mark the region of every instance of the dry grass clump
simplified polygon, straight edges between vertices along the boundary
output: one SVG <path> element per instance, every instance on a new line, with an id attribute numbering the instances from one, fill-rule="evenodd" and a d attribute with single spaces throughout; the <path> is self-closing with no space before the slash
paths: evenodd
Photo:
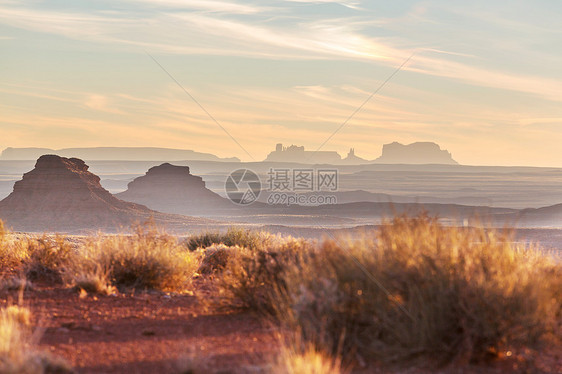
<path id="1" fill-rule="evenodd" d="M 558 331 L 562 304 L 560 297 L 562 274 L 561 266 L 535 250 L 514 247 L 509 236 L 492 230 L 447 228 L 439 224 L 436 219 L 423 215 L 413 218 L 399 217 L 380 229 L 376 236 L 366 236 L 358 240 L 326 240 L 317 255 L 307 257 L 304 265 L 291 267 L 285 278 L 287 293 L 280 300 L 279 315 L 284 321 L 301 329 L 305 338 L 309 338 L 319 347 L 335 350 L 344 335 L 343 352 L 356 352 L 364 357 L 377 357 L 394 360 L 425 356 L 444 362 L 452 360 L 471 361 L 483 359 L 507 346 L 532 345 L 547 332 Z"/>
<path id="2" fill-rule="evenodd" d="M 228 263 L 230 257 L 232 256 L 232 252 L 236 252 L 242 250 L 242 248 L 238 246 L 230 247 L 223 244 L 216 245 L 212 245 L 204 249 L 200 249 L 202 255 L 202 259 L 201 264 L 198 270 L 198 273 L 206 275 L 221 272 L 225 269 Z"/>
<path id="3" fill-rule="evenodd" d="M 111 283 L 109 270 L 103 268 L 98 264 L 93 263 L 89 260 L 82 260 L 82 261 L 72 267 L 72 268 L 66 275 L 67 283 L 69 283 L 78 291 L 82 290 L 88 293 L 94 294 L 109 295 L 117 293 L 117 289 Z"/>
<path id="4" fill-rule="evenodd" d="M 24 262 L 26 275 L 30 280 L 41 279 L 46 279 L 57 282 L 62 282 L 62 274 L 73 252 L 71 245 L 63 236 L 57 235 L 53 237 L 48 237 L 45 235 L 41 238 L 30 238 L 26 240 L 27 256 Z"/>
<path id="5" fill-rule="evenodd" d="M 213 245 L 223 244 L 229 247 L 238 246 L 254 250 L 255 249 L 267 247 L 271 234 L 254 231 L 241 228 L 232 227 L 227 230 L 227 233 L 209 232 L 197 235 L 193 235 L 186 240 L 186 244 L 189 250 L 193 251 L 197 249 L 206 248 Z"/>
<path id="6" fill-rule="evenodd" d="M 82 288 L 106 292 L 111 286 L 141 289 L 153 289 L 165 291 L 185 291 L 190 285 L 192 278 L 199 266 L 199 255 L 188 251 L 178 243 L 176 238 L 165 234 L 150 226 L 138 226 L 134 235 L 99 236 L 90 238 L 76 253 L 71 262 L 67 276 L 74 285 Z"/>
<path id="7" fill-rule="evenodd" d="M 4 223 L 0 219 L 0 266 L 3 268 L 12 268 L 21 265 L 22 261 L 28 256 L 27 247 L 23 241 L 19 240 L 14 240 L 10 232 L 5 228 Z"/>
<path id="8" fill-rule="evenodd" d="M 21 325 L 27 327 L 31 327 L 31 313 L 29 309 L 16 305 L 9 305 L 0 311 L 3 318 L 7 320 L 11 320 L 16 322 Z"/>
<path id="9" fill-rule="evenodd" d="M 349 373 L 349 370 L 342 365 L 342 361 L 339 355 L 333 356 L 333 355 L 320 350 L 312 344 L 304 341 L 299 333 L 288 333 L 281 342 L 281 346 L 278 355 L 274 358 L 273 365 L 270 371 L 273 374 L 342 374 Z"/>
<path id="10" fill-rule="evenodd" d="M 386 224 L 376 233 L 353 239 L 327 240 L 317 247 L 295 239 L 282 245 L 274 244 L 253 250 L 243 248 L 229 252 L 227 263 L 215 280 L 221 300 L 232 305 L 267 312 L 285 327 L 301 333 L 304 341 L 322 352 L 341 353 L 346 357 L 378 358 L 389 361 L 422 358 L 439 363 L 476 361 L 485 359 L 509 347 L 532 346 L 547 333 L 560 331 L 562 304 L 562 267 L 551 258 L 542 254 L 537 250 L 515 246 L 509 235 L 493 230 L 444 227 L 431 217 L 421 215 L 413 218 L 399 217 Z"/>
<path id="11" fill-rule="evenodd" d="M 38 336 L 32 331 L 30 320 L 31 313 L 28 309 L 16 306 L 11 306 L 0 310 L 0 372 L 8 374 L 18 374 L 23 373 L 28 374 L 71 373 L 72 371 L 66 362 L 38 349 Z"/>
<path id="12" fill-rule="evenodd" d="M 240 308 L 272 313 L 277 307 L 278 301 L 278 294 L 285 289 L 285 274 L 289 268 L 298 264 L 302 261 L 301 257 L 307 253 L 311 243 L 303 239 L 285 238 L 268 236 L 269 242 L 268 247 L 259 247 L 252 249 L 236 247 L 230 249 L 225 267 L 217 276 L 214 283 L 218 290 L 218 298 L 221 303 Z"/>
<path id="13" fill-rule="evenodd" d="M 58 282 L 61 282 L 61 275 L 72 251 L 70 243 L 62 236 L 49 237 L 45 235 L 40 238 L 23 237 L 19 238 L 5 229 L 2 221 L 0 219 L 0 264 L 3 269 L 19 269 L 24 271 L 27 278 L 32 280 L 39 279 L 46 279 Z"/>

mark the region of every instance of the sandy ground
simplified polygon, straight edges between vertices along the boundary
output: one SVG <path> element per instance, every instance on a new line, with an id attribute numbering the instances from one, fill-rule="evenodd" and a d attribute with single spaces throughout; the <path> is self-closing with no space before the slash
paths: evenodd
<path id="1" fill-rule="evenodd" d="M 272 360 L 279 348 L 276 330 L 253 313 L 223 312 L 201 305 L 193 295 L 172 295 L 156 292 L 129 293 L 106 296 L 83 295 L 59 285 L 38 283 L 23 294 L 23 304 L 32 310 L 35 322 L 44 331 L 40 343 L 43 348 L 68 360 L 78 373 L 189 373 L 191 368 L 196 373 L 269 373 Z M 367 368 L 356 367 L 355 373 L 408 373 L 425 374 L 437 372 L 444 373 L 501 373 L 505 372 L 528 373 L 562 373 L 562 353 L 553 347 L 546 347 L 534 366 L 524 362 L 529 353 L 515 354 L 511 357 L 505 357 L 485 366 L 457 366 L 434 370 L 399 367 L 383 368 L 375 364 Z M 0 306 L 18 302 L 19 296 L 17 291 L 2 291 L 0 295 Z M 199 296 L 206 291 L 199 286 Z"/>
<path id="2" fill-rule="evenodd" d="M 194 296 L 172 296 L 161 293 L 120 294 L 115 296 L 81 296 L 72 290 L 42 284 L 34 286 L 33 290 L 25 292 L 23 304 L 31 309 L 38 324 L 43 330 L 41 345 L 55 354 L 66 358 L 79 373 L 180 373 L 192 368 L 201 373 L 208 372 L 241 373 L 259 372 L 266 366 L 277 346 L 275 333 L 251 313 L 222 313 L 207 310 L 199 304 Z M 3 306 L 18 299 L 17 292 L 3 293 L 1 300 Z"/>

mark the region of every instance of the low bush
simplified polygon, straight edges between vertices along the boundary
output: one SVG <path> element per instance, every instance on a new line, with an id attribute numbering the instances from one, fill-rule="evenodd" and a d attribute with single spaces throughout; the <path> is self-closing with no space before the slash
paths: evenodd
<path id="1" fill-rule="evenodd" d="M 536 249 L 515 246 L 509 234 L 489 229 L 469 229 L 446 227 L 426 215 L 414 217 L 398 217 L 382 226 L 377 232 L 357 238 L 342 238 L 326 240 L 317 247 L 306 242 L 292 240 L 280 245 L 276 243 L 254 250 L 241 248 L 230 252 L 225 268 L 215 280 L 221 300 L 231 305 L 268 313 L 287 329 L 300 332 L 304 340 L 317 350 L 332 353 L 340 352 L 346 357 L 375 357 L 388 361 L 422 358 L 430 358 L 436 363 L 483 360 L 509 347 L 521 345 L 531 348 L 544 334 L 560 331 L 562 304 L 562 266 Z"/>
<path id="2" fill-rule="evenodd" d="M 204 249 L 200 249 L 202 255 L 202 259 L 201 264 L 198 270 L 198 273 L 207 275 L 212 274 L 223 271 L 226 267 L 228 263 L 229 259 L 232 255 L 232 252 L 240 251 L 242 248 L 237 246 L 231 247 L 221 244 L 217 245 L 212 245 Z"/>
<path id="3" fill-rule="evenodd" d="M 63 236 L 57 235 L 50 237 L 45 235 L 41 238 L 30 238 L 26 240 L 27 256 L 24 262 L 26 275 L 29 280 L 46 279 L 57 282 L 62 282 L 62 274 L 73 252 L 71 245 Z"/>
<path id="4" fill-rule="evenodd" d="M 364 357 L 378 357 L 385 360 L 402 360 L 421 356 L 433 358 L 441 362 L 481 360 L 509 346 L 519 345 L 532 346 L 545 333 L 559 331 L 561 304 L 560 298 L 562 274 L 561 266 L 536 250 L 514 246 L 509 235 L 492 230 L 451 228 L 440 225 L 435 219 L 423 215 L 413 218 L 399 217 L 381 228 L 376 235 L 355 239 L 327 240 L 322 244 L 318 255 L 306 257 L 306 264 L 290 267 L 284 278 L 287 292 L 280 300 L 281 310 L 277 317 L 303 332 L 304 338 L 313 341 L 316 346 L 334 351 L 340 344 L 343 335 L 343 352 L 356 352 Z"/>
<path id="5" fill-rule="evenodd" d="M 223 244 L 229 247 L 236 246 L 247 248 L 252 250 L 267 247 L 271 235 L 262 232 L 258 232 L 241 228 L 232 227 L 228 229 L 226 233 L 213 232 L 209 232 L 189 237 L 186 241 L 186 245 L 190 251 L 194 251 L 197 249 L 203 249 L 213 245 Z"/>
<path id="6" fill-rule="evenodd" d="M 229 250 L 226 265 L 213 282 L 218 289 L 218 300 L 224 304 L 244 309 L 249 309 L 270 314 L 278 308 L 280 293 L 284 293 L 285 287 L 285 273 L 291 267 L 301 263 L 303 258 L 312 248 L 311 242 L 302 239 L 286 238 L 268 236 L 268 245 L 252 249 L 236 247 Z"/>
<path id="7" fill-rule="evenodd" d="M 193 276 L 199 267 L 200 261 L 198 254 L 187 251 L 180 244 L 176 238 L 162 233 L 153 227 L 139 226 L 134 235 L 97 236 L 91 238 L 79 249 L 70 263 L 71 265 L 66 277 L 76 286 L 92 287 L 93 289 L 104 290 L 107 280 L 113 285 L 119 287 L 142 289 L 153 289 L 165 291 L 185 291 L 190 285 Z"/>
<path id="8" fill-rule="evenodd" d="M 0 268 L 7 269 L 17 267 L 26 259 L 28 255 L 27 246 L 25 242 L 21 240 L 15 240 L 10 232 L 5 228 L 4 224 L 0 219 Z"/>

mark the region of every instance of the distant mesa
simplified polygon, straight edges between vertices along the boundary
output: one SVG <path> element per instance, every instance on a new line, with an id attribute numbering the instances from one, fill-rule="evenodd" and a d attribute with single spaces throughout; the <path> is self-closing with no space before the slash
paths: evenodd
<path id="1" fill-rule="evenodd" d="M 447 150 L 442 150 L 436 143 L 430 142 L 418 142 L 407 145 L 404 145 L 397 142 L 384 145 L 382 155 L 374 161 L 370 161 L 357 156 L 354 148 L 351 148 L 346 157 L 342 159 L 340 155 L 334 151 L 306 151 L 304 146 L 300 146 L 292 145 L 288 147 L 283 146 L 281 143 L 277 144 L 276 149 L 268 155 L 265 161 L 276 162 L 307 163 L 316 163 L 338 165 L 358 165 L 368 163 L 399 164 L 458 164 Z"/>
<path id="2" fill-rule="evenodd" d="M 0 218 L 6 221 L 8 225 L 17 230 L 26 231 L 70 231 L 84 229 L 108 229 L 112 231 L 119 230 L 120 226 L 127 227 L 135 221 L 139 222 L 152 217 L 157 221 L 173 220 L 188 221 L 189 217 L 170 217 L 161 213 L 153 211 L 142 205 L 123 201 L 115 197 L 101 186 L 99 177 L 88 171 L 88 167 L 83 160 L 75 158 L 67 158 L 56 155 L 44 155 L 38 159 L 34 169 L 24 175 L 22 180 L 15 183 L 13 191 L 10 195 L 0 202 Z"/>
<path id="3" fill-rule="evenodd" d="M 238 158 L 234 157 L 230 158 L 220 158 L 212 154 L 197 152 L 189 150 L 148 147 L 105 147 L 83 148 L 68 148 L 56 150 L 45 148 L 9 148 L 4 149 L 0 155 L 0 160 L 35 160 L 45 154 L 52 154 L 67 157 L 77 157 L 85 160 L 94 161 L 120 160 L 121 161 L 181 161 L 185 160 L 196 161 L 211 161 L 234 162 L 241 162 Z"/>
<path id="4" fill-rule="evenodd" d="M 229 201 L 208 189 L 202 178 L 191 174 L 189 167 L 172 165 L 168 163 L 150 168 L 145 175 L 137 178 L 130 182 L 126 191 L 114 195 L 124 200 L 145 205 L 150 208 L 163 212 L 194 215 L 198 214 L 203 215 L 216 209 L 229 208 L 233 206 Z"/>
<path id="5" fill-rule="evenodd" d="M 338 164 L 341 162 L 341 157 L 336 151 L 305 151 L 304 146 L 300 146 L 292 145 L 288 147 L 285 147 L 280 143 L 276 145 L 276 150 L 270 153 L 265 160 L 267 162 L 283 162 L 306 163 Z"/>
<path id="6" fill-rule="evenodd" d="M 390 164 L 458 164 L 452 157 L 451 153 L 446 150 L 442 150 L 438 144 L 431 142 L 417 142 L 407 145 L 396 142 L 388 144 L 384 144 L 382 155 L 374 161 L 375 163 Z"/>

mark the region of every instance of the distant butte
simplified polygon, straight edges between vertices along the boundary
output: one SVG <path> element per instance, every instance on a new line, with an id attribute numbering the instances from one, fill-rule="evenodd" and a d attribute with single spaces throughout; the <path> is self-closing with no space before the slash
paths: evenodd
<path id="1" fill-rule="evenodd" d="M 88 166 L 81 159 L 60 157 L 56 155 L 44 155 L 39 158 L 33 170 L 24 174 L 23 179 L 15 183 L 13 191 L 10 195 L 0 202 L 0 218 L 6 221 L 8 225 L 17 230 L 28 231 L 71 231 L 83 229 L 107 229 L 117 232 L 122 226 L 127 227 L 135 222 L 140 222 L 151 218 L 162 223 L 175 221 L 185 223 L 196 222 L 200 219 L 167 215 L 149 209 L 145 206 L 120 200 L 102 187 L 98 176 L 88 171 Z"/>
<path id="2" fill-rule="evenodd" d="M 121 199 L 145 205 L 153 209 L 164 212 L 182 214 L 203 214 L 211 212 L 216 209 L 233 208 L 233 203 L 208 189 L 200 176 L 191 175 L 189 167 L 172 165 L 168 163 L 150 168 L 145 175 L 137 178 L 128 184 L 128 190 L 114 195 Z"/>

